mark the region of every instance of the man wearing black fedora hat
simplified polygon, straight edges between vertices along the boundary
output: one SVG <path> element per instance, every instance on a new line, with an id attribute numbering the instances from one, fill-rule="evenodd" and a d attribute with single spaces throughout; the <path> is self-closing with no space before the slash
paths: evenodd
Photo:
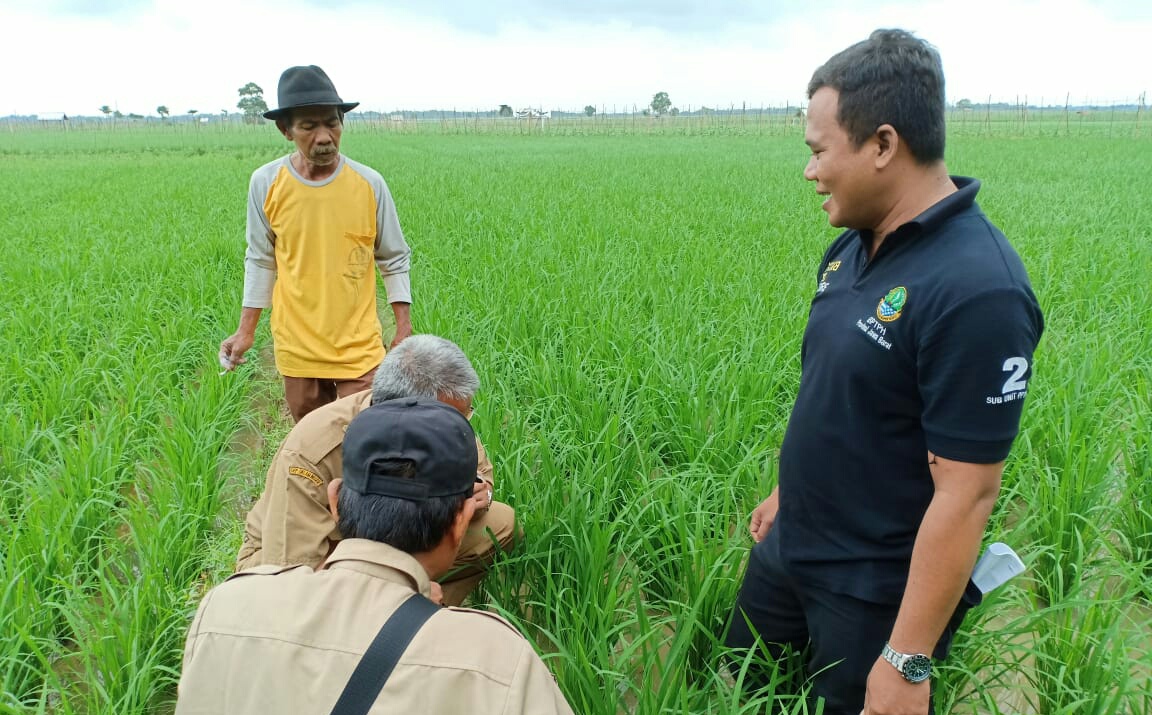
<path id="1" fill-rule="evenodd" d="M 250 180 L 247 214 L 247 243 L 242 311 L 238 330 L 220 344 L 219 360 L 226 371 L 246 361 L 263 308 L 272 307 L 271 326 L 277 368 L 284 378 L 286 402 L 295 421 L 317 407 L 341 397 L 370 388 L 373 375 L 385 352 L 376 303 L 375 265 L 382 276 L 397 326 L 393 346 L 411 334 L 409 265 L 410 251 L 399 225 L 395 204 L 380 173 L 339 153 L 344 115 L 359 103 L 343 101 L 326 73 L 319 66 L 293 66 L 283 72 L 278 85 L 278 107 L 265 113 L 296 151 L 256 169 Z"/>

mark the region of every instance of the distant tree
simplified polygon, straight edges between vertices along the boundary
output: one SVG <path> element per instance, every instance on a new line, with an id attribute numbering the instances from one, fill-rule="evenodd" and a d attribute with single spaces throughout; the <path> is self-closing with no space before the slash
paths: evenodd
<path id="1" fill-rule="evenodd" d="M 123 118 L 124 115 L 122 114 L 120 110 L 116 109 L 118 110 L 114 110 L 113 115 L 114 118 L 117 119 Z"/>
<path id="2" fill-rule="evenodd" d="M 671 106 L 671 102 L 667 92 L 662 91 L 655 94 L 650 104 L 652 110 L 657 116 L 662 115 L 668 111 Z"/>
<path id="3" fill-rule="evenodd" d="M 102 105 L 99 109 L 100 112 L 106 116 L 110 115 L 112 113 L 112 109 L 107 105 Z"/>
<path id="4" fill-rule="evenodd" d="M 502 104 L 499 106 L 498 115 L 501 117 L 513 117 L 513 110 L 511 106 L 506 104 Z"/>
<path id="5" fill-rule="evenodd" d="M 965 98 L 960 100 L 956 103 L 956 108 L 962 111 L 971 111 L 973 108 L 973 104 L 970 99 Z"/>
<path id="6" fill-rule="evenodd" d="M 646 107 L 642 110 L 642 115 L 645 116 L 650 116 L 652 112 L 650 108 Z"/>
<path id="7" fill-rule="evenodd" d="M 680 112 L 680 110 L 676 107 L 672 107 L 668 113 L 672 116 L 678 116 Z"/>
<path id="8" fill-rule="evenodd" d="M 595 115 L 596 111 L 596 107 L 592 105 L 586 105 L 584 109 L 585 116 L 591 117 Z"/>
<path id="9" fill-rule="evenodd" d="M 127 115 L 129 120 L 140 120 L 144 119 L 143 115 L 136 113 L 130 113 Z"/>
<path id="10" fill-rule="evenodd" d="M 159 105 L 156 109 L 157 114 L 163 119 L 166 119 L 170 115 L 170 111 L 166 105 Z"/>
<path id="11" fill-rule="evenodd" d="M 243 112 L 245 123 L 258 123 L 263 113 L 269 111 L 263 96 L 263 89 L 252 81 L 237 90 L 241 100 L 236 105 Z"/>

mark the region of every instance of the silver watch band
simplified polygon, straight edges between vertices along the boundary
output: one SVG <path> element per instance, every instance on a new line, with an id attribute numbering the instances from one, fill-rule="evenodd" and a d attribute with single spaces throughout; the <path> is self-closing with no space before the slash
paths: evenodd
<path id="1" fill-rule="evenodd" d="M 886 642 L 881 653 L 882 657 L 889 663 L 908 681 L 912 683 L 918 683 L 928 679 L 931 674 L 931 659 L 928 655 L 918 653 L 910 654 L 902 653 L 894 649 Z"/>

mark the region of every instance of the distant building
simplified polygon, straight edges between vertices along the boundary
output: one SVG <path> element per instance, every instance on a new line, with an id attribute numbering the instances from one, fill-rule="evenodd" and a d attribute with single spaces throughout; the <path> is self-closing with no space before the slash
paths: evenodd
<path id="1" fill-rule="evenodd" d="M 545 112 L 541 109 L 524 108 L 516 112 L 516 119 L 534 119 L 538 120 L 545 119 L 551 119 L 552 112 L 550 111 Z"/>

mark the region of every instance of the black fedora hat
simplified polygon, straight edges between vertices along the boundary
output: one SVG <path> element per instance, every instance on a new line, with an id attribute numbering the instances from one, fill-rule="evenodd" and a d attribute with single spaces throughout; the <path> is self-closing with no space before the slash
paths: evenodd
<path id="1" fill-rule="evenodd" d="M 320 67 L 314 65 L 290 67 L 282 73 L 278 86 L 278 108 L 264 113 L 263 118 L 274 120 L 283 117 L 287 110 L 301 107 L 316 106 L 337 106 L 341 112 L 347 112 L 358 106 L 359 102 L 344 102 L 337 93 L 333 83 Z"/>

